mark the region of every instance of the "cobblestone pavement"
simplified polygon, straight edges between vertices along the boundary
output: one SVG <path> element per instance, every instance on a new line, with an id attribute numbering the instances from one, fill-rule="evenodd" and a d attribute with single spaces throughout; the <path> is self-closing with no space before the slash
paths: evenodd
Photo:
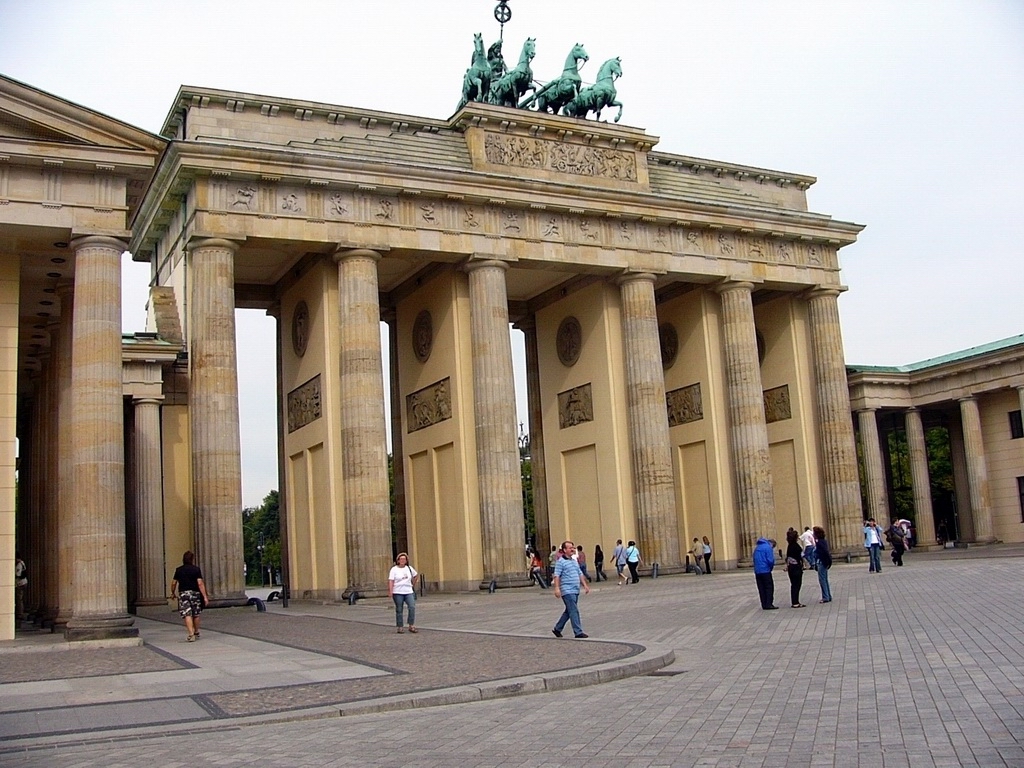
<path id="1" fill-rule="evenodd" d="M 311 721 L 265 723 L 252 727 L 205 725 L 182 733 L 143 728 L 101 740 L 50 741 L 16 752 L 0 747 L 0 765 L 133 767 L 145 762 L 162 766 L 526 766 L 609 763 L 619 768 L 646 766 L 874 766 L 1024 766 L 1024 561 L 1018 557 L 983 557 L 973 551 L 969 557 L 911 553 L 904 568 L 885 567 L 881 574 L 868 574 L 866 564 L 838 565 L 832 570 L 834 602 L 819 606 L 815 573 L 805 573 L 804 609 L 790 610 L 786 574 L 776 573 L 776 611 L 761 612 L 750 572 L 663 578 L 621 588 L 603 584 L 581 602 L 584 625 L 591 637 L 666 646 L 675 650 L 676 662 L 658 674 L 576 689 L 471 703 Z M 423 600 L 418 608 L 422 627 L 545 636 L 560 610 L 550 592 L 535 590 Z M 369 602 L 354 606 L 324 606 L 315 612 L 387 625 L 387 610 Z M 596 644 L 548 638 L 544 648 L 579 647 Z"/>

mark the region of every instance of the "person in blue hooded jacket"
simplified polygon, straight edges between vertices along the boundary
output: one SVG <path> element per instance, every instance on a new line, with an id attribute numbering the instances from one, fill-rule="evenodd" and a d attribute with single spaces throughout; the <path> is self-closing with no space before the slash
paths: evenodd
<path id="1" fill-rule="evenodd" d="M 763 538 L 758 539 L 752 554 L 753 567 L 762 609 L 767 610 L 774 610 L 778 608 L 774 603 L 774 582 L 772 572 L 775 560 L 775 555 L 774 551 L 775 541 Z"/>

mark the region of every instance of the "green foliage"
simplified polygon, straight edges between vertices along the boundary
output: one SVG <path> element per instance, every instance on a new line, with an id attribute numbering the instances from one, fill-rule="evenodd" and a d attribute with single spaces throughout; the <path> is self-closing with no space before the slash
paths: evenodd
<path id="1" fill-rule="evenodd" d="M 247 583 L 251 585 L 260 585 L 270 579 L 268 569 L 280 573 L 281 563 L 280 519 L 280 502 L 278 490 L 272 490 L 266 495 L 260 507 L 250 507 L 242 510 L 243 524 L 243 548 L 246 565 Z"/>
<path id="2" fill-rule="evenodd" d="M 521 473 L 524 519 L 527 539 L 532 542 L 536 534 L 536 526 L 534 510 L 534 496 L 532 478 L 532 463 L 529 458 L 521 459 Z"/>

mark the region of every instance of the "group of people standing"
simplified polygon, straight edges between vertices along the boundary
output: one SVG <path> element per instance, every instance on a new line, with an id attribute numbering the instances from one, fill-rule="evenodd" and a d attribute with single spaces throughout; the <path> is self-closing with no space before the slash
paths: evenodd
<path id="1" fill-rule="evenodd" d="M 828 577 L 832 562 L 832 557 L 824 529 L 818 525 L 800 535 L 793 527 L 787 531 L 786 570 L 790 582 L 791 608 L 806 608 L 800 601 L 805 559 L 809 567 L 817 571 L 822 604 L 832 602 L 832 596 Z M 779 608 L 774 603 L 774 581 L 772 573 L 775 562 L 775 540 L 763 538 L 758 539 L 753 552 L 752 562 L 762 610 L 774 610 Z"/>

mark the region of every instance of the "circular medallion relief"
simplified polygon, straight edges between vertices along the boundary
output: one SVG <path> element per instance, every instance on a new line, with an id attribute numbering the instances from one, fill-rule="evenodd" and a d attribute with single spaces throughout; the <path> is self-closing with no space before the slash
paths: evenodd
<path id="1" fill-rule="evenodd" d="M 556 337 L 556 345 L 558 357 L 562 364 L 568 367 L 572 366 L 579 360 L 582 344 L 582 330 L 579 322 L 573 315 L 563 319 L 559 326 Z"/>
<path id="2" fill-rule="evenodd" d="M 664 323 L 659 326 L 659 337 L 661 354 L 663 369 L 668 370 L 674 363 L 678 352 L 679 344 L 678 335 L 674 326 L 670 323 Z"/>
<path id="3" fill-rule="evenodd" d="M 303 300 L 298 303 L 293 312 L 291 328 L 292 334 L 293 351 L 298 357 L 302 357 L 305 353 L 308 344 L 310 328 L 309 327 L 310 321 L 307 303 Z"/>
<path id="4" fill-rule="evenodd" d="M 433 341 L 432 319 L 429 310 L 422 310 L 417 316 L 414 322 L 412 333 L 412 342 L 414 354 L 419 362 L 425 363 L 431 354 Z"/>

